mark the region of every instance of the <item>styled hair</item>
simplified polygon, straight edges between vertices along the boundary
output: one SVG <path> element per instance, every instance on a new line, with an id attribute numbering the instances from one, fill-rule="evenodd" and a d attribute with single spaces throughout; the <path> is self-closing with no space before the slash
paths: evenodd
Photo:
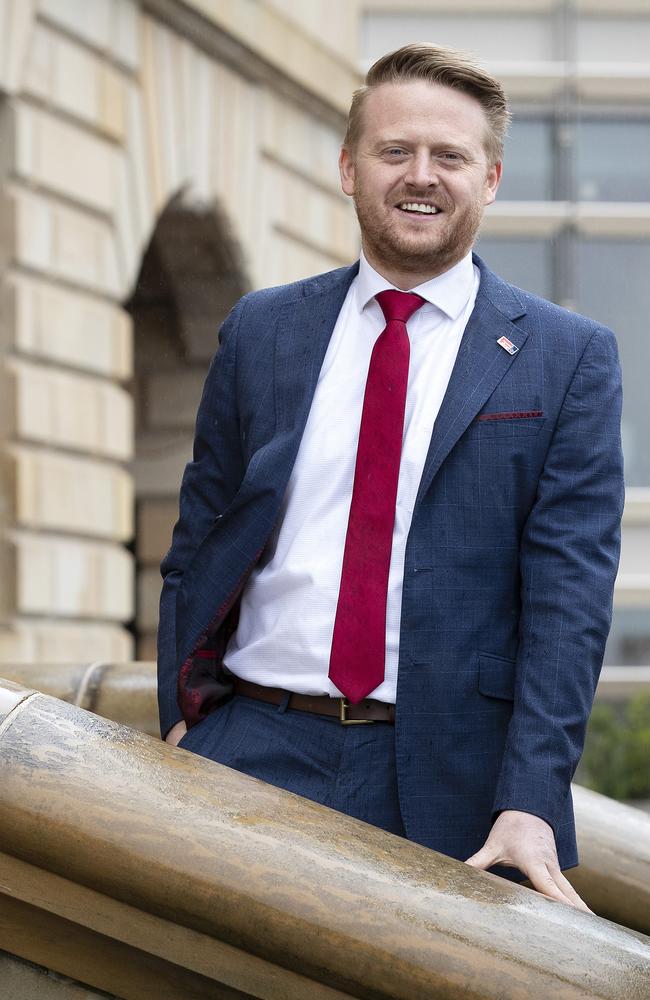
<path id="1" fill-rule="evenodd" d="M 482 107 L 486 116 L 488 127 L 485 143 L 486 152 L 491 165 L 502 158 L 504 140 L 510 118 L 506 95 L 500 82 L 481 68 L 471 57 L 454 49 L 436 46 L 428 43 L 411 43 L 383 56 L 374 63 L 367 72 L 363 86 L 354 92 L 348 117 L 348 123 L 343 145 L 351 152 L 356 148 L 363 128 L 363 109 L 369 94 L 382 84 L 418 80 L 423 80 L 456 89 L 473 97 Z"/>

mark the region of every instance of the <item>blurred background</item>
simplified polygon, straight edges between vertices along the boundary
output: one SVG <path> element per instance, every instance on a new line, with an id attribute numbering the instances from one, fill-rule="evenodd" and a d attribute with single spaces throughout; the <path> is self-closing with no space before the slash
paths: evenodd
<path id="1" fill-rule="evenodd" d="M 0 664 L 150 660 L 155 659 L 160 560 L 169 545 L 183 467 L 191 455 L 193 422 L 220 321 L 244 290 L 288 281 L 354 261 L 360 244 L 353 209 L 338 187 L 337 157 L 351 94 L 372 60 L 405 42 L 423 40 L 470 50 L 504 82 L 514 111 L 499 199 L 488 210 L 477 250 L 504 278 L 608 324 L 618 335 L 625 389 L 623 431 L 628 489 L 614 622 L 606 656 L 627 695 L 650 685 L 650 460 L 647 394 L 650 356 L 650 0 L 0 0 Z M 630 769 L 621 749 L 621 726 L 636 727 L 631 746 L 650 789 L 650 710 L 636 699 L 631 723 L 623 707 L 595 719 L 603 732 L 600 772 L 619 754 L 621 775 Z"/>

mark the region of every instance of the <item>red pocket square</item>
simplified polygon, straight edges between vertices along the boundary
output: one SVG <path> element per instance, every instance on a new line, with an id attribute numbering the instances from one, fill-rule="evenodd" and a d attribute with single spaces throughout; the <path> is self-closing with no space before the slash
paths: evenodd
<path id="1" fill-rule="evenodd" d="M 480 421 L 487 421 L 513 419 L 519 419 L 534 418 L 543 416 L 543 410 L 531 410 L 527 411 L 519 411 L 499 412 L 480 414 L 476 419 Z"/>

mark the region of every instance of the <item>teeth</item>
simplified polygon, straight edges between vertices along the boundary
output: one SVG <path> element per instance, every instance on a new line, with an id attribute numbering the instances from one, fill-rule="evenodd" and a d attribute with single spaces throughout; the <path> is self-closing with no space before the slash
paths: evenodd
<path id="1" fill-rule="evenodd" d="M 436 214 L 439 210 L 434 206 L 421 203 L 402 203 L 398 206 L 403 210 L 428 214 Z"/>

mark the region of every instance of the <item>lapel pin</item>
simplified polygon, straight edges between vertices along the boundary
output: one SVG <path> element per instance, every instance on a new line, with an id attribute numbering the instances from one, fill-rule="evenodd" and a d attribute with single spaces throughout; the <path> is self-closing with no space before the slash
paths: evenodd
<path id="1" fill-rule="evenodd" d="M 519 350 L 507 337 L 503 336 L 497 340 L 498 344 L 511 355 L 515 355 Z"/>

